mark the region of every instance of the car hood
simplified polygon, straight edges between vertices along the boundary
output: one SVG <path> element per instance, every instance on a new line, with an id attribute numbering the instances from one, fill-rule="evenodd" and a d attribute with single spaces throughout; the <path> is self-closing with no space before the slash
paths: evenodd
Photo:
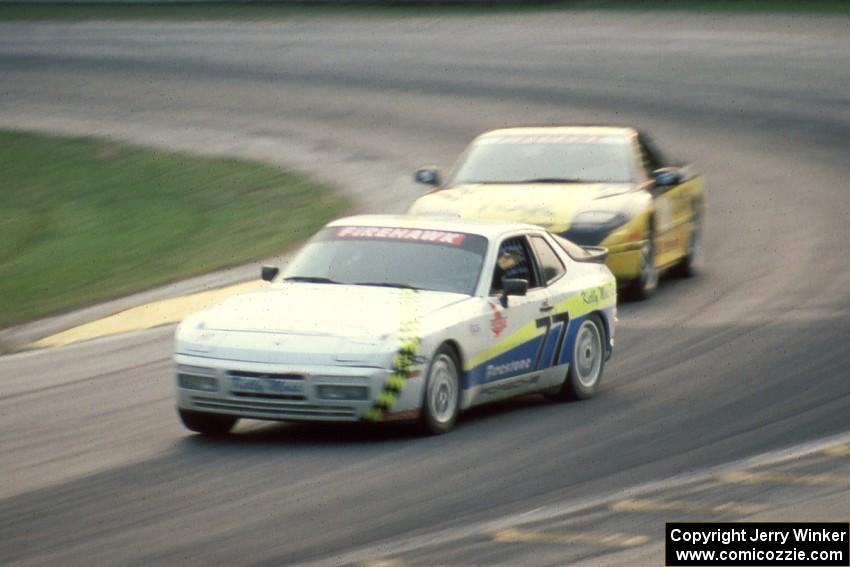
<path id="1" fill-rule="evenodd" d="M 384 366 L 397 349 L 400 334 L 417 328 L 416 322 L 428 314 L 458 302 L 470 299 L 466 295 L 440 292 L 418 291 L 381 287 L 299 283 L 285 283 L 271 286 L 262 290 L 234 297 L 217 306 L 187 318 L 176 331 L 176 353 L 237 361 L 286 365 L 353 365 Z"/>
<path id="2" fill-rule="evenodd" d="M 419 198 L 410 209 L 411 214 L 434 214 L 497 220 L 520 221 L 538 225 L 554 232 L 562 232 L 568 229 L 571 221 L 575 215 L 582 211 L 598 209 L 620 209 L 634 185 L 628 184 L 590 183 L 586 184 L 569 183 L 565 184 L 545 183 L 541 184 L 469 184 L 436 191 Z"/>
<path id="3" fill-rule="evenodd" d="M 395 334 L 403 324 L 468 297 L 452 293 L 407 290 L 387 287 L 299 283 L 286 283 L 272 286 L 255 292 L 238 295 L 198 315 L 198 321 L 205 329 L 213 331 L 241 331 L 309 335 L 329 335 L 353 338 L 373 338 L 385 334 Z"/>

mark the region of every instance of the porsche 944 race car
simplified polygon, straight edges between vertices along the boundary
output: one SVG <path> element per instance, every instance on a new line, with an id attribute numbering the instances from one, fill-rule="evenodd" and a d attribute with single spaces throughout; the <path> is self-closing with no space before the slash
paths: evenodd
<path id="1" fill-rule="evenodd" d="M 485 133 L 472 142 L 444 182 L 436 168 L 424 168 L 416 171 L 416 180 L 435 188 L 415 202 L 408 212 L 414 214 L 436 214 L 467 218 L 483 218 L 526 222 L 539 225 L 580 245 L 598 245 L 609 249 L 607 264 L 627 292 L 637 299 L 647 298 L 657 288 L 659 272 L 672 268 L 687 277 L 695 272 L 701 256 L 704 202 L 702 177 L 693 173 L 691 167 L 669 164 L 646 134 L 629 127 L 570 127 L 503 128 Z"/>
<path id="2" fill-rule="evenodd" d="M 553 397 L 587 398 L 595 395 L 614 342 L 617 283 L 604 262 L 604 249 L 584 249 L 534 226 L 515 223 L 460 221 L 377 215 L 346 218 L 330 223 L 303 247 L 281 275 L 275 267 L 263 267 L 263 278 L 272 284 L 255 292 L 236 296 L 215 307 L 186 318 L 176 330 L 176 393 L 179 415 L 187 429 L 206 434 L 227 434 L 239 418 L 290 421 L 419 420 L 428 433 L 442 433 L 452 428 L 460 410 L 483 403 L 537 391 Z"/>

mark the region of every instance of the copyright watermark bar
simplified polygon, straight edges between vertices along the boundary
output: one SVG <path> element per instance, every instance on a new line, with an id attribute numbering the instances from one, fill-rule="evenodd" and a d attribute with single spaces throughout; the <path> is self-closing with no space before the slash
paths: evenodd
<path id="1" fill-rule="evenodd" d="M 819 567 L 850 566 L 850 524 L 833 522 L 815 523 L 794 522 L 790 523 L 765 522 L 761 523 L 667 523 L 665 530 L 665 566 L 670 567 L 689 567 L 718 566 L 741 567 L 755 566 L 762 567 L 784 566 Z"/>

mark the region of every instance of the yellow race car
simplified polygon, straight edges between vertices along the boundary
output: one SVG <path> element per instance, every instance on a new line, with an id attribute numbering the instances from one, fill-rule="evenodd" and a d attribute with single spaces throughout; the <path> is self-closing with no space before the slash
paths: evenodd
<path id="1" fill-rule="evenodd" d="M 433 188 L 413 204 L 408 213 L 445 216 L 521 221 L 539 225 L 581 246 L 600 246 L 608 249 L 607 264 L 617 278 L 619 286 L 636 299 L 645 299 L 655 291 L 661 271 L 672 269 L 688 277 L 696 272 L 702 255 L 702 233 L 704 213 L 703 179 L 688 166 L 669 164 L 646 134 L 630 127 L 592 126 L 564 126 L 560 127 L 528 127 L 501 129 L 482 134 L 472 142 L 444 181 L 436 168 L 429 167 L 416 170 L 415 179 Z"/>

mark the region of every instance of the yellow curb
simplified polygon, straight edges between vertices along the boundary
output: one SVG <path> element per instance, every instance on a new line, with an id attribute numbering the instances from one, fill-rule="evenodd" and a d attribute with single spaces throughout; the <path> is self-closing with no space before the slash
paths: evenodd
<path id="1" fill-rule="evenodd" d="M 766 510 L 766 506 L 755 504 L 744 504 L 732 502 L 714 503 L 709 503 L 694 501 L 672 500 L 632 499 L 616 501 L 608 507 L 614 512 L 675 512 L 698 513 L 729 514 L 750 515 Z"/>
<path id="2" fill-rule="evenodd" d="M 845 444 L 831 447 L 824 450 L 824 453 L 828 455 L 833 456 L 845 457 L 850 456 L 850 445 Z"/>
<path id="3" fill-rule="evenodd" d="M 504 529 L 491 534 L 491 538 L 496 542 L 515 543 L 566 544 L 614 547 L 631 547 L 643 545 L 651 541 L 647 536 L 635 534 L 614 533 L 578 532 L 564 532 L 560 533 L 550 532 L 542 532 L 514 529 Z"/>
<path id="4" fill-rule="evenodd" d="M 761 472 L 738 471 L 721 474 L 718 478 L 719 482 L 737 484 L 765 484 L 788 485 L 819 486 L 829 486 L 850 487 L 850 475 L 838 474 L 796 474 Z"/>
<path id="5" fill-rule="evenodd" d="M 159 301 L 129 309 L 118 313 L 41 339 L 32 344 L 29 348 L 43 348 L 56 347 L 116 334 L 147 329 L 178 322 L 190 314 L 210 307 L 240 293 L 257 289 L 268 284 L 260 280 L 235 285 Z"/>

